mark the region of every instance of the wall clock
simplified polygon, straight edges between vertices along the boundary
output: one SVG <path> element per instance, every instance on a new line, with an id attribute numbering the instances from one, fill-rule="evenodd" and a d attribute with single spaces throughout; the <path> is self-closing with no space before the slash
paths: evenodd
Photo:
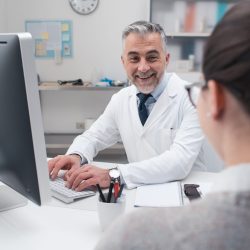
<path id="1" fill-rule="evenodd" d="M 97 7 L 99 0 L 69 0 L 69 2 L 72 8 L 75 12 L 79 14 L 86 15 L 92 13 Z"/>

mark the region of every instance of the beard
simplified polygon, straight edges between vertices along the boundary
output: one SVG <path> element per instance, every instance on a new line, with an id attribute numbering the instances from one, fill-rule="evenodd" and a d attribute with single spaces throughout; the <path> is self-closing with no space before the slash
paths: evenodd
<path id="1" fill-rule="evenodd" d="M 146 94 L 153 92 L 153 91 L 159 83 L 159 80 L 156 72 L 151 70 L 152 71 L 145 72 L 147 73 L 138 72 L 133 75 L 132 79 L 130 79 L 130 82 L 136 86 L 139 92 Z"/>

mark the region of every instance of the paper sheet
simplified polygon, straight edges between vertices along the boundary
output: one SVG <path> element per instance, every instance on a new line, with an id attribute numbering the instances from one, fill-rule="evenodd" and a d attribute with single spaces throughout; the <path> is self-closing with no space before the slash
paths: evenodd
<path id="1" fill-rule="evenodd" d="M 136 193 L 135 206 L 146 207 L 173 207 L 182 206 L 183 202 L 182 203 L 181 187 L 180 182 L 172 182 L 168 183 L 151 185 L 147 185 L 139 187 L 137 189 Z"/>

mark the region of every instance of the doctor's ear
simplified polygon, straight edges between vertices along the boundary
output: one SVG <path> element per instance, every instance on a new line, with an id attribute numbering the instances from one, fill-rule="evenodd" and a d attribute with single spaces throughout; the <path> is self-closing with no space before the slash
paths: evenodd
<path id="1" fill-rule="evenodd" d="M 223 114 L 225 106 L 225 92 L 222 86 L 219 84 L 214 80 L 209 80 L 208 83 L 208 93 L 209 97 L 208 97 L 210 109 L 210 113 L 211 117 L 215 119 L 219 119 Z"/>
<path id="2" fill-rule="evenodd" d="M 167 52 L 165 57 L 166 63 L 167 66 L 169 63 L 170 58 L 170 54 L 168 53 Z"/>
<path id="3" fill-rule="evenodd" d="M 124 59 L 122 55 L 121 56 L 121 60 L 123 65 L 124 65 Z"/>

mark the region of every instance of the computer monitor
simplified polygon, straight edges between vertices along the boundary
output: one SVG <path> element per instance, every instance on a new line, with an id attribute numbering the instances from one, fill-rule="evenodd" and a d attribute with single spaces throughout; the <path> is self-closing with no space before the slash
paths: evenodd
<path id="1" fill-rule="evenodd" d="M 5 184 L 0 186 L 0 211 L 5 210 L 26 204 L 21 197 L 25 197 L 39 205 L 47 202 L 50 198 L 49 185 L 49 177 L 47 163 L 46 151 L 43 126 L 36 71 L 34 62 L 32 36 L 28 33 L 20 33 L 16 34 L 0 34 L 0 136 L 0 181 Z"/>

